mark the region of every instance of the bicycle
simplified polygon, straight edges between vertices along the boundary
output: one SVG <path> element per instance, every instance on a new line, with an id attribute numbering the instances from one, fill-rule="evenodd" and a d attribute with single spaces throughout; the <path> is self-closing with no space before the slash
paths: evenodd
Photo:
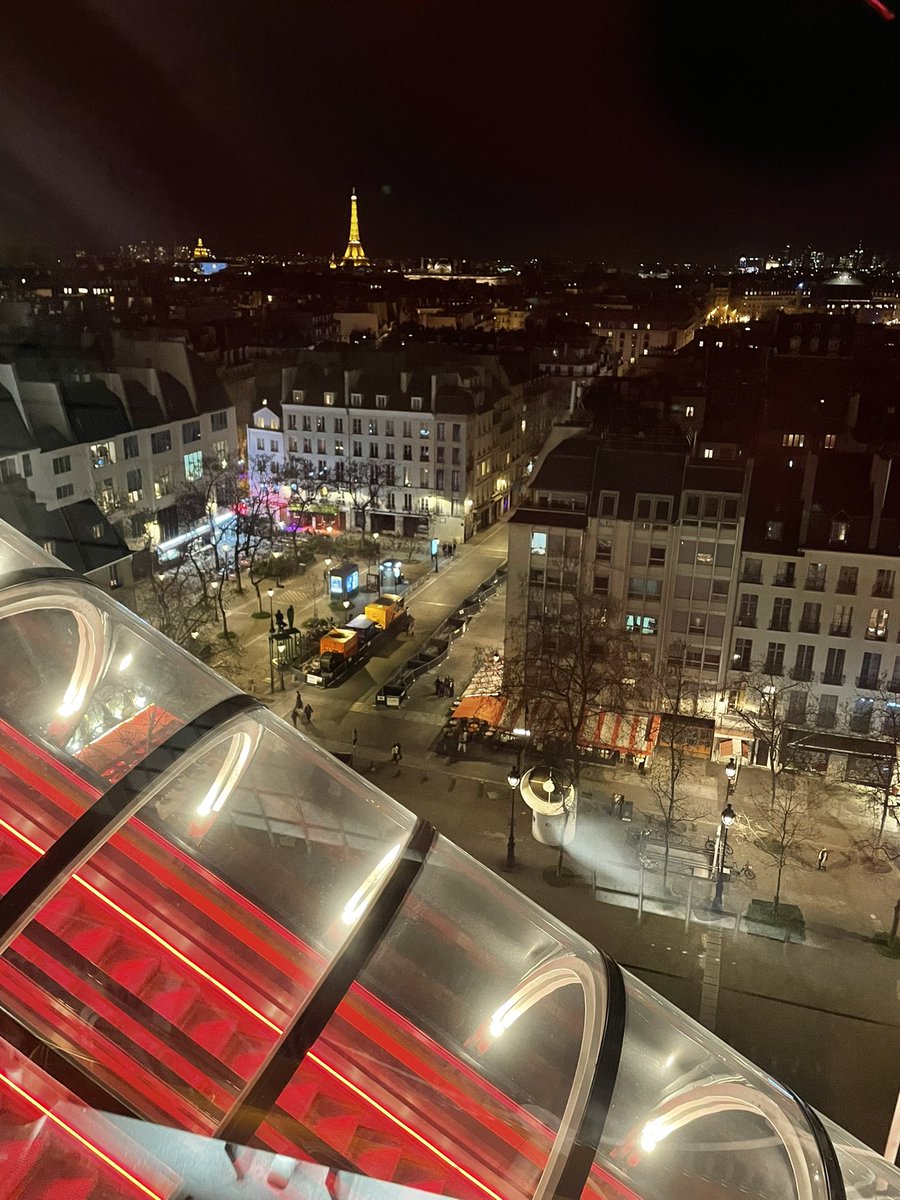
<path id="1" fill-rule="evenodd" d="M 711 852 L 716 850 L 717 846 L 716 838 L 708 838 L 705 843 L 706 850 Z M 732 846 L 726 844 L 724 848 L 724 853 L 727 858 L 733 856 L 734 851 Z"/>

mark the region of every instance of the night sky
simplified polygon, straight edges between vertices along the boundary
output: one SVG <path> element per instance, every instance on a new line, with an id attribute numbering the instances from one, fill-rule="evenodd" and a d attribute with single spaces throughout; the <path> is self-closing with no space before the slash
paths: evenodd
<path id="1" fill-rule="evenodd" d="M 899 20 L 887 23 L 862 0 L 476 0 L 64 0 L 7 7 L 0 81 L 0 247 L 112 246 L 130 240 L 191 241 L 199 234 L 216 250 L 343 251 L 350 185 L 359 191 L 363 243 L 371 256 L 571 256 L 629 263 L 642 258 L 709 258 L 809 242 L 836 248 L 858 238 L 880 248 L 900 248 L 895 212 L 900 174 Z"/>

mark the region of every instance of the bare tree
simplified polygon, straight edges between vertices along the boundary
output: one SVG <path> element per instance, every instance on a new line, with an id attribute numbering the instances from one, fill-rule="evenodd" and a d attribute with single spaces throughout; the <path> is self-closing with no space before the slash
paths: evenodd
<path id="1" fill-rule="evenodd" d="M 813 731 L 806 735 L 800 731 L 805 723 L 805 711 L 809 690 L 808 682 L 775 669 L 776 664 L 767 662 L 758 666 L 741 680 L 740 697 L 735 709 L 749 728 L 756 745 L 757 763 L 765 756 L 767 773 L 767 788 L 771 807 L 774 809 L 780 779 L 784 770 L 796 762 L 799 751 Z M 802 699 L 802 704 L 791 700 L 795 696 Z"/>
<path id="2" fill-rule="evenodd" d="M 380 508 L 386 477 L 385 469 L 376 461 L 351 460 L 347 463 L 341 480 L 336 482 L 336 486 L 346 498 L 354 514 L 354 526 L 365 534 L 368 521 L 367 513 Z"/>
<path id="3" fill-rule="evenodd" d="M 199 469 L 183 482 L 176 491 L 175 500 L 180 526 L 191 528 L 205 526 L 209 529 L 204 535 L 207 544 L 212 545 L 216 570 L 223 568 L 224 546 L 227 537 L 234 534 L 236 522 L 235 509 L 240 497 L 241 471 L 236 456 L 219 457 L 204 455 Z M 223 511 L 228 517 L 222 520 Z"/>
<path id="4" fill-rule="evenodd" d="M 859 755 L 849 755 L 846 773 L 847 782 L 859 788 L 875 818 L 875 826 L 870 837 L 864 838 L 864 849 L 876 854 L 885 844 L 887 818 L 893 813 L 900 813 L 900 800 L 897 793 L 898 755 L 900 751 L 900 698 L 886 677 L 882 677 L 876 689 L 867 689 L 865 695 L 860 695 L 847 715 L 848 733 L 867 735 L 883 744 L 883 753 L 872 753 L 867 746 Z"/>
<path id="5" fill-rule="evenodd" d="M 813 840 L 818 828 L 818 814 L 822 803 L 820 781 L 793 771 L 779 772 L 774 790 L 765 786 L 765 801 L 754 818 L 743 823 L 745 831 L 767 858 L 775 872 L 775 888 L 773 898 L 773 915 L 778 916 L 783 877 L 788 868 L 803 865 L 800 855 L 801 848 Z"/>
<path id="6" fill-rule="evenodd" d="M 697 682 L 687 669 L 684 642 L 670 646 L 666 666 L 656 680 L 656 703 L 661 717 L 659 733 L 648 778 L 649 788 L 656 801 L 659 813 L 659 826 L 664 840 L 663 885 L 667 881 L 670 847 L 673 840 L 698 814 L 689 801 L 689 789 L 697 774 L 697 726 L 693 716 L 697 702 Z"/>
<path id="7" fill-rule="evenodd" d="M 195 652 L 201 632 L 211 621 L 215 621 L 214 576 L 204 565 L 196 541 L 192 540 L 183 545 L 181 556 L 167 569 L 162 569 L 168 564 L 161 564 L 137 590 L 136 601 L 139 613 L 152 625 L 183 648 Z"/>

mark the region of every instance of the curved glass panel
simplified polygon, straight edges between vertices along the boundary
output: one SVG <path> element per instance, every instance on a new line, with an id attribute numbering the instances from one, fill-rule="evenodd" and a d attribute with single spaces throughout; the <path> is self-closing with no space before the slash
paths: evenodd
<path id="1" fill-rule="evenodd" d="M 855 1138 L 828 1118 L 818 1114 L 836 1151 L 846 1190 L 847 1200 L 867 1200 L 875 1197 L 879 1200 L 900 1200 L 900 1172 L 881 1155 Z"/>
<path id="2" fill-rule="evenodd" d="M 21 570 L 44 567 L 59 569 L 63 564 L 57 559 L 45 551 L 29 538 L 5 523 L 0 523 L 0 577 Z"/>
<path id="3" fill-rule="evenodd" d="M 58 749 L 89 769 L 101 791 L 116 781 L 179 728 L 217 702 L 238 691 L 99 591 L 74 578 L 23 584 L 0 592 L 0 701 L 9 721 L 41 743 Z"/>
<path id="4" fill-rule="evenodd" d="M 149 790 L 139 813 L 117 832 L 47 901 L 0 961 L 0 996 L 4 1005 L 43 1039 L 79 1062 L 87 1061 L 106 1087 L 143 1115 L 197 1129 L 212 1130 L 230 1110 L 238 1093 L 264 1062 L 382 885 L 387 846 L 401 852 L 415 824 L 412 816 L 268 713 L 258 712 L 226 722 L 190 751 Z"/>
<path id="5" fill-rule="evenodd" d="M 704 1188 L 709 1195 L 746 1191 L 763 1200 L 827 1200 L 828 1192 L 818 1150 L 805 1116 L 791 1095 L 741 1056 L 629 974 L 625 972 L 627 1016 L 621 1063 L 597 1162 L 627 1184 L 643 1200 L 689 1200 Z"/>
<path id="6" fill-rule="evenodd" d="M 273 1148 L 283 1148 L 286 1137 L 325 1146 L 338 1160 L 385 1179 L 460 1196 L 535 1195 L 544 1176 L 548 1181 L 583 1109 L 605 1020 L 606 966 L 595 950 L 451 844 L 439 838 L 394 922 L 350 993 L 279 1100 L 261 1136 Z"/>

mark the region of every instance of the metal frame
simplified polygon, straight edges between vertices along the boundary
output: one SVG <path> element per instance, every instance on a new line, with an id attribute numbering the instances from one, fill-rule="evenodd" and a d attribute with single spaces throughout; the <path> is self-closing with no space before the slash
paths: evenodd
<path id="1" fill-rule="evenodd" d="M 328 1023 L 376 949 L 402 907 L 436 838 L 436 831 L 430 823 L 419 817 L 406 845 L 381 889 L 323 975 L 319 979 L 294 1019 L 287 1027 L 267 1059 L 242 1091 L 233 1109 L 212 1136 L 241 1144 L 248 1144 Z"/>
<path id="2" fill-rule="evenodd" d="M 597 1153 L 611 1104 L 619 1067 L 624 1039 L 627 1005 L 624 981 L 619 965 L 602 951 L 605 962 L 607 981 L 607 1004 L 602 1041 L 596 1062 L 587 1103 L 558 1181 L 552 1194 L 554 1200 L 580 1200 Z"/>
<path id="3" fill-rule="evenodd" d="M 781 1084 L 797 1103 L 808 1123 L 820 1156 L 824 1170 L 824 1176 L 829 1200 L 847 1200 L 846 1188 L 837 1153 L 831 1138 L 815 1110 L 791 1089 Z"/>

